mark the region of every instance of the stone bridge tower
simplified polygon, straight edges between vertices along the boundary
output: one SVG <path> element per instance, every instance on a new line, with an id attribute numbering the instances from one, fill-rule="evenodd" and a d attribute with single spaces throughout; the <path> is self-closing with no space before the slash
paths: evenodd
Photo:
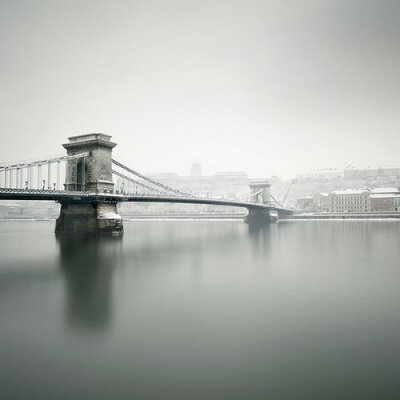
<path id="1" fill-rule="evenodd" d="M 86 191 L 99 194 L 91 197 L 78 194 L 71 199 L 60 200 L 61 206 L 60 215 L 56 222 L 56 233 L 97 233 L 108 232 L 117 233 L 123 231 L 122 220 L 117 211 L 117 201 L 105 193 L 112 191 L 114 186 L 112 179 L 112 149 L 117 145 L 110 141 L 111 136 L 99 133 L 69 137 L 69 142 L 63 145 L 69 155 L 87 154 L 83 157 L 67 161 L 65 191 Z"/>
<path id="2" fill-rule="evenodd" d="M 271 182 L 268 180 L 262 179 L 249 181 L 249 185 L 251 190 L 250 197 L 250 202 L 264 205 L 270 207 L 272 206 L 271 196 L 270 192 Z M 271 210 L 267 208 L 263 210 L 250 210 L 245 220 L 248 224 L 254 227 L 259 226 L 263 226 L 270 223 L 270 222 L 274 222 L 274 218 L 271 214 Z"/>
<path id="3" fill-rule="evenodd" d="M 110 141 L 111 136 L 99 133 L 93 133 L 84 135 L 74 136 L 69 138 L 69 143 L 63 144 L 69 156 L 87 153 L 85 157 L 68 161 L 66 171 L 66 177 L 65 190 L 70 191 L 82 191 L 97 192 L 112 191 L 114 186 L 112 179 L 112 150 L 117 144 Z"/>
<path id="4" fill-rule="evenodd" d="M 272 204 L 271 199 L 271 195 L 270 191 L 271 183 L 269 180 L 262 179 L 258 180 L 254 180 L 249 182 L 249 184 L 251 191 L 250 198 L 251 196 L 251 202 L 262 204 L 268 206 Z"/>

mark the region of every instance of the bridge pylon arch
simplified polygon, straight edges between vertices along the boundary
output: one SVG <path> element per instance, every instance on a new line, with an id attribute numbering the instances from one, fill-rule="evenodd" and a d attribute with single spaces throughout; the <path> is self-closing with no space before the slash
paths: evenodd
<path id="1" fill-rule="evenodd" d="M 251 191 L 250 196 L 250 202 L 251 202 L 268 206 L 272 205 L 272 200 L 270 191 L 271 185 L 271 181 L 264 179 L 260 179 L 256 180 L 250 180 L 249 185 Z"/>
<path id="2" fill-rule="evenodd" d="M 112 150 L 117 144 L 110 141 L 111 136 L 100 133 L 93 133 L 70 137 L 69 142 L 62 145 L 67 151 L 67 156 L 75 156 L 81 154 L 86 154 L 81 158 L 69 160 L 66 167 L 66 177 L 65 190 L 70 191 L 84 191 L 95 192 L 112 191 L 114 187 L 112 176 Z"/>

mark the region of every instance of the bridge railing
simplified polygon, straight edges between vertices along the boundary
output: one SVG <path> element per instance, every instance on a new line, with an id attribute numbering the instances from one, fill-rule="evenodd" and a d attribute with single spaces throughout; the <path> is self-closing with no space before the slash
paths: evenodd
<path id="1" fill-rule="evenodd" d="M 8 188 L 0 188 L 0 193 L 22 193 L 43 194 L 49 194 L 49 193 L 57 195 L 58 194 L 63 195 L 68 194 L 73 195 L 88 196 L 92 194 L 88 192 L 76 191 L 55 190 L 47 189 L 30 189 Z"/>
<path id="2" fill-rule="evenodd" d="M 12 188 L 28 190 L 40 189 L 45 190 L 63 190 L 65 179 L 65 164 L 73 160 L 81 159 L 89 155 L 87 153 L 81 153 L 74 155 L 66 155 L 54 156 L 31 160 L 3 163 L 0 164 L 0 188 Z"/>

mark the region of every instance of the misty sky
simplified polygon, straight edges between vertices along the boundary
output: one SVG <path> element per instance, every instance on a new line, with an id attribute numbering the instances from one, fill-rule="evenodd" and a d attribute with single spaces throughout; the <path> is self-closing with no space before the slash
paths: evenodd
<path id="1" fill-rule="evenodd" d="M 198 158 L 205 173 L 230 170 L 247 171 L 251 177 L 267 177 L 273 174 L 292 176 L 311 169 L 356 166 L 400 165 L 400 1 L 380 0 L 253 0 L 92 0 L 1 0 L 0 5 L 0 127 L 1 136 L 0 161 L 18 160 L 63 153 L 61 145 L 70 136 L 92 132 L 111 134 L 118 145 L 114 151 L 115 158 L 140 171 L 189 173 L 192 162 Z"/>

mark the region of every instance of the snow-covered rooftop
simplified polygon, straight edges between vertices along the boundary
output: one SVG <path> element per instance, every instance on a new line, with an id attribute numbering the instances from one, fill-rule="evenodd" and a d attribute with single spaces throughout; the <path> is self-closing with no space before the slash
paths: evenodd
<path id="1" fill-rule="evenodd" d="M 370 191 L 367 189 L 346 189 L 344 190 L 337 190 L 332 192 L 333 195 L 349 195 L 364 194 L 368 194 Z"/>
<path id="2" fill-rule="evenodd" d="M 383 193 L 380 193 L 376 194 L 371 194 L 370 196 L 371 200 L 373 198 L 400 198 L 400 194 Z"/>
<path id="3" fill-rule="evenodd" d="M 390 193 L 395 194 L 400 193 L 399 189 L 395 187 L 386 187 L 382 188 L 370 188 L 371 194 L 381 194 Z"/>

